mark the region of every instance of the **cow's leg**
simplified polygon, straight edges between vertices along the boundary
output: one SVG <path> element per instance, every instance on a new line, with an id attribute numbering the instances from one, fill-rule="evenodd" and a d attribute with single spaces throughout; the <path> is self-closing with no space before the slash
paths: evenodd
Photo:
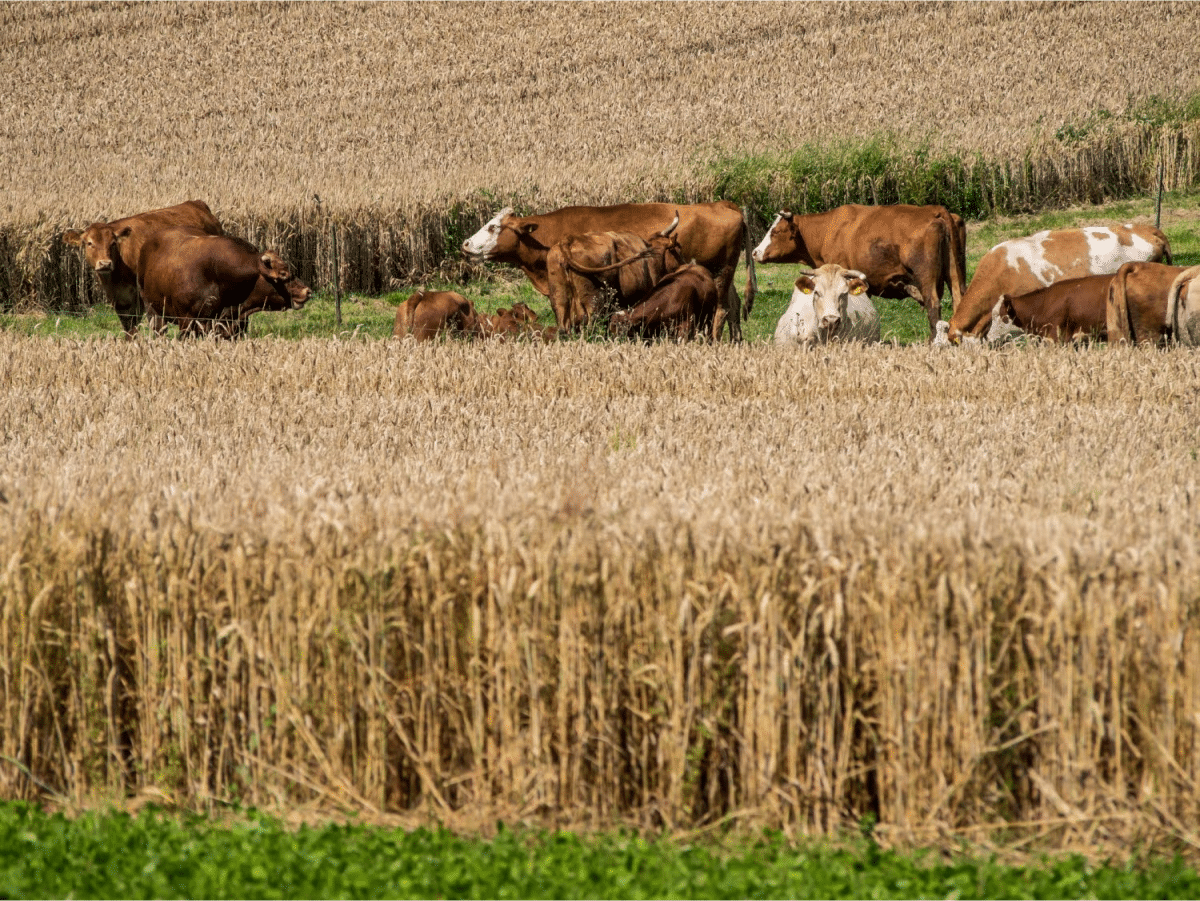
<path id="1" fill-rule="evenodd" d="M 937 323 L 941 317 L 941 299 L 934 284 L 919 286 L 909 283 L 904 286 L 907 294 L 923 306 L 926 312 L 930 330 L 928 341 L 933 342 L 936 333 Z"/>
<path id="2" fill-rule="evenodd" d="M 734 270 L 727 267 L 721 271 L 717 279 L 719 292 L 724 301 L 718 308 L 714 316 L 712 335 L 714 341 L 719 341 L 723 325 L 728 321 L 731 342 L 740 342 L 743 338 L 741 323 L 741 300 L 733 283 Z"/>

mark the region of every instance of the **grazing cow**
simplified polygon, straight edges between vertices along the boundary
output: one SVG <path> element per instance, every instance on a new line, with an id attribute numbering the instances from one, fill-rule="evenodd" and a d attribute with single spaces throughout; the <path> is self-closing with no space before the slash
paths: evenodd
<path id="1" fill-rule="evenodd" d="M 1027 332 L 1062 343 L 1083 339 L 1104 339 L 1107 335 L 1106 313 L 1108 289 L 1113 276 L 1108 273 L 1058 281 L 1044 288 L 1018 295 L 1002 294 L 993 315 L 993 321 L 999 317 Z"/>
<path id="2" fill-rule="evenodd" d="M 300 309 L 311 295 L 310 290 L 274 251 L 262 252 L 244 240 L 222 235 L 212 235 L 198 228 L 174 227 L 156 232 L 141 248 L 138 277 L 147 311 L 164 322 L 173 322 L 179 326 L 181 337 L 209 332 L 228 338 L 245 333 L 246 320 L 252 313 L 264 310 Z M 126 225 L 117 234 L 119 243 L 129 240 L 132 229 Z"/>
<path id="3" fill-rule="evenodd" d="M 479 327 L 479 319 L 470 300 L 458 293 L 449 291 L 417 291 L 398 307 L 394 323 L 393 337 L 401 338 L 411 335 L 416 341 L 429 341 L 440 335 L 449 334 L 473 335 Z"/>
<path id="4" fill-rule="evenodd" d="M 812 344 L 853 340 L 876 343 L 880 337 L 880 317 L 868 295 L 869 286 L 865 274 L 834 264 L 827 264 L 814 271 L 804 271 L 796 281 L 790 304 L 777 325 L 774 336 L 775 344 Z"/>
<path id="5" fill-rule="evenodd" d="M 609 328 L 611 335 L 639 335 L 647 340 L 666 335 L 679 340 L 691 340 L 698 332 L 706 336 L 709 332 L 709 326 L 719 306 L 719 296 L 716 284 L 708 270 L 698 264 L 688 263 L 667 274 L 657 284 L 649 297 L 631 310 L 617 312 L 611 318 Z"/>
<path id="6" fill-rule="evenodd" d="M 635 306 L 644 300 L 662 277 L 683 263 L 674 232 L 679 223 L 678 214 L 670 225 L 647 241 L 631 233 L 610 232 L 576 235 L 559 242 L 549 250 L 546 261 L 550 303 L 560 329 L 573 330 L 589 322 L 605 292 L 612 292 L 617 307 L 626 308 Z"/>
<path id="7" fill-rule="evenodd" d="M 1188 346 L 1200 346 L 1200 288 L 1195 292 L 1191 292 L 1191 286 L 1200 275 L 1200 265 L 1183 270 L 1174 280 L 1168 292 L 1167 305 L 1167 324 L 1172 340 Z"/>
<path id="8" fill-rule="evenodd" d="M 661 232 L 677 213 L 680 220 L 677 233 L 682 259 L 693 260 L 710 271 L 718 286 L 721 304 L 713 325 L 713 338 L 718 338 L 726 320 L 729 324 L 731 340 L 741 340 L 742 306 L 733 283 L 739 257 L 744 251 L 747 267 L 745 317 L 751 313 L 756 285 L 748 228 L 742 211 L 729 201 L 679 206 L 664 203 L 569 207 L 541 215 L 516 217 L 510 207 L 502 210 L 462 244 L 463 253 L 472 260 L 506 263 L 521 268 L 539 292 L 549 297 L 550 290 L 546 261 L 551 248 L 571 236 L 604 232 L 626 232 L 646 240 Z"/>
<path id="9" fill-rule="evenodd" d="M 143 313 L 143 303 L 137 280 L 137 274 L 143 247 L 152 236 L 163 229 L 177 226 L 192 227 L 213 235 L 223 235 L 223 229 L 205 202 L 192 200 L 170 207 L 149 211 L 109 222 L 94 222 L 82 230 L 69 230 L 62 235 L 65 243 L 82 247 L 87 264 L 97 277 L 108 300 L 116 311 L 126 335 L 132 338 Z M 117 233 L 129 229 L 127 236 L 118 243 Z"/>
<path id="10" fill-rule="evenodd" d="M 988 330 L 994 308 L 1002 294 L 1014 296 L 1034 291 L 1065 279 L 1115 273 L 1125 262 L 1170 260 L 1169 241 L 1164 233 L 1150 225 L 1127 224 L 1114 227 L 1090 227 L 1042 231 L 1027 237 L 1009 240 L 996 245 L 981 259 L 961 304 L 956 304 L 947 333 L 950 342 L 959 343 L 965 335 L 980 337 Z"/>
<path id="11" fill-rule="evenodd" d="M 1106 324 L 1109 343 L 1138 342 L 1161 343 L 1171 339 L 1171 329 L 1168 319 L 1168 296 L 1177 278 L 1186 272 L 1187 268 L 1152 262 L 1131 262 L 1121 266 L 1112 278 L 1107 294 Z"/>
<path id="12" fill-rule="evenodd" d="M 871 295 L 897 299 L 912 297 L 927 310 L 931 339 L 940 316 L 942 294 L 948 285 L 956 309 L 965 292 L 965 225 L 962 218 L 941 206 L 868 206 L 851 204 L 822 213 L 802 215 L 781 211 L 752 255 L 759 263 L 803 263 L 816 268 L 832 262 L 864 273 Z"/>

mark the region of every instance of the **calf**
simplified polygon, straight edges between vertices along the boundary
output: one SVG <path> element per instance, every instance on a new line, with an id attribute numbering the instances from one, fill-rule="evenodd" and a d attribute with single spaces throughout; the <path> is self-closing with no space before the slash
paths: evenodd
<path id="1" fill-rule="evenodd" d="M 109 303 L 114 307 L 127 337 L 132 337 L 143 314 L 144 306 L 137 275 L 144 246 L 158 232 L 171 227 L 191 227 L 212 235 L 223 235 L 223 228 L 204 201 L 191 200 L 169 207 L 145 212 L 109 222 L 94 222 L 82 230 L 67 230 L 62 237 L 65 243 L 82 247 L 87 264 L 96 276 Z M 124 237 L 118 242 L 118 232 L 124 233 Z"/>
<path id="2" fill-rule="evenodd" d="M 228 236 L 209 234 L 197 228 L 175 227 L 157 232 L 144 243 L 140 253 L 138 279 L 147 310 L 164 323 L 173 322 L 179 326 L 180 336 L 213 333 L 227 337 L 243 334 L 249 314 L 264 310 L 300 309 L 311 295 L 310 290 L 274 251 L 261 252 L 246 241 Z M 130 238 L 130 227 L 124 227 L 117 236 L 120 243 Z"/>
<path id="3" fill-rule="evenodd" d="M 1027 237 L 1009 240 L 996 245 L 981 259 L 961 304 L 955 307 L 947 332 L 948 340 L 957 344 L 966 336 L 981 337 L 987 332 L 994 309 L 1001 295 L 1021 295 L 1065 279 L 1115 273 L 1122 264 L 1132 261 L 1170 260 L 1169 241 L 1164 233 L 1150 225 L 1126 224 L 1114 227 L 1090 227 L 1042 231 Z"/>
<path id="4" fill-rule="evenodd" d="M 575 235 L 559 242 L 551 248 L 546 258 L 550 302 L 560 329 L 573 330 L 587 323 L 596 311 L 606 290 L 613 294 L 618 307 L 626 308 L 636 306 L 648 296 L 662 276 L 682 265 L 678 240 L 673 236 L 680 220 L 678 214 L 668 227 L 645 240 L 632 233 L 609 232 Z"/>
<path id="5" fill-rule="evenodd" d="M 1107 336 L 1106 313 L 1108 288 L 1114 276 L 1106 274 L 1059 281 L 1039 290 L 1017 295 L 1003 294 L 997 303 L 1000 316 L 1027 332 L 1062 343 L 1083 339 L 1102 339 Z"/>
<path id="6" fill-rule="evenodd" d="M 471 335 L 476 333 L 478 326 L 478 318 L 471 302 L 461 294 L 448 291 L 418 291 L 410 296 L 397 310 L 392 337 L 402 338 L 411 335 L 416 341 L 429 341 L 440 335 L 449 334 Z"/>
<path id="7" fill-rule="evenodd" d="M 790 304 L 777 325 L 774 336 L 775 344 L 814 344 L 832 341 L 860 340 L 866 342 L 877 342 L 880 337 L 880 319 L 877 311 L 867 295 L 868 284 L 862 272 L 846 269 L 836 264 L 827 264 L 814 271 L 803 272 L 796 281 Z"/>
<path id="8" fill-rule="evenodd" d="M 1108 289 L 1106 313 L 1107 334 L 1110 343 L 1126 342 L 1133 343 L 1145 342 L 1158 343 L 1167 341 L 1171 336 L 1171 328 L 1168 322 L 1168 296 L 1177 278 L 1187 272 L 1186 268 L 1150 262 L 1133 262 L 1122 265 L 1113 277 Z"/>
<path id="9" fill-rule="evenodd" d="M 648 340 L 665 335 L 681 340 L 691 340 L 697 333 L 708 334 L 719 304 L 719 293 L 716 283 L 707 269 L 694 263 L 689 263 L 664 276 L 647 299 L 631 310 L 617 312 L 611 318 L 609 328 L 610 334 L 623 336 L 636 334 Z"/>

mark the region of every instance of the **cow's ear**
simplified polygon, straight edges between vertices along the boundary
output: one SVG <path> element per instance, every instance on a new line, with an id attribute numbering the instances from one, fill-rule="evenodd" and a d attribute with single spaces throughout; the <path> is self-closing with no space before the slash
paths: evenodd
<path id="1" fill-rule="evenodd" d="M 290 278 L 290 273 L 286 265 L 278 255 L 271 251 L 266 251 L 260 259 L 262 273 L 271 278 L 280 279 L 285 279 Z"/>
<path id="2" fill-rule="evenodd" d="M 815 281 L 806 275 L 801 275 L 795 282 L 795 287 L 805 294 L 812 294 L 815 289 Z"/>
<path id="3" fill-rule="evenodd" d="M 132 233 L 133 229 L 131 225 L 126 225 L 116 232 L 115 231 L 115 236 L 118 240 L 129 237 Z"/>
<path id="4" fill-rule="evenodd" d="M 83 232 L 73 229 L 64 232 L 62 237 L 64 242 L 70 245 L 79 246 L 81 243 Z"/>
<path id="5" fill-rule="evenodd" d="M 866 293 L 868 289 L 868 285 L 864 280 L 855 278 L 849 282 L 850 291 L 849 293 L 853 295 L 860 295 Z"/>

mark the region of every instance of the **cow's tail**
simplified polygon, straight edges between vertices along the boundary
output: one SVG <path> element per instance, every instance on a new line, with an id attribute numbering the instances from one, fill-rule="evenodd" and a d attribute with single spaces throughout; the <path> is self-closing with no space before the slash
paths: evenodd
<path id="1" fill-rule="evenodd" d="M 1181 333 L 1179 318 L 1179 303 L 1184 286 L 1200 275 L 1200 266 L 1194 266 L 1183 271 L 1174 279 L 1167 295 L 1167 305 L 1165 323 L 1168 333 L 1168 339 L 1172 342 L 1183 342 L 1185 337 Z"/>
<path id="2" fill-rule="evenodd" d="M 1111 344 L 1124 342 L 1133 344 L 1134 332 L 1127 301 L 1127 279 L 1131 268 L 1129 264 L 1125 264 L 1117 271 L 1109 285 L 1106 306 L 1107 342 Z"/>
<path id="3" fill-rule="evenodd" d="M 743 310 L 743 319 L 748 320 L 753 308 L 754 299 L 757 292 L 757 284 L 755 264 L 752 254 L 752 248 L 747 211 L 744 207 L 742 211 L 743 219 L 743 232 L 744 252 L 747 274 L 746 291 L 746 298 Z"/>
<path id="4" fill-rule="evenodd" d="M 1165 264 L 1169 265 L 1173 265 L 1173 261 L 1169 239 L 1165 233 L 1160 232 L 1162 240 L 1163 254 L 1162 259 Z"/>
<path id="5" fill-rule="evenodd" d="M 653 252 L 653 248 L 648 248 L 623 260 L 602 267 L 587 267 L 573 259 L 564 247 L 563 256 L 564 264 L 569 268 L 579 273 L 588 275 L 599 274 L 622 268 L 635 262 L 650 256 Z"/>
<path id="6" fill-rule="evenodd" d="M 947 263 L 948 267 L 947 280 L 950 286 L 952 303 L 956 311 L 967 291 L 966 274 L 966 248 L 965 225 L 960 217 L 948 215 L 947 230 L 949 250 Z"/>

